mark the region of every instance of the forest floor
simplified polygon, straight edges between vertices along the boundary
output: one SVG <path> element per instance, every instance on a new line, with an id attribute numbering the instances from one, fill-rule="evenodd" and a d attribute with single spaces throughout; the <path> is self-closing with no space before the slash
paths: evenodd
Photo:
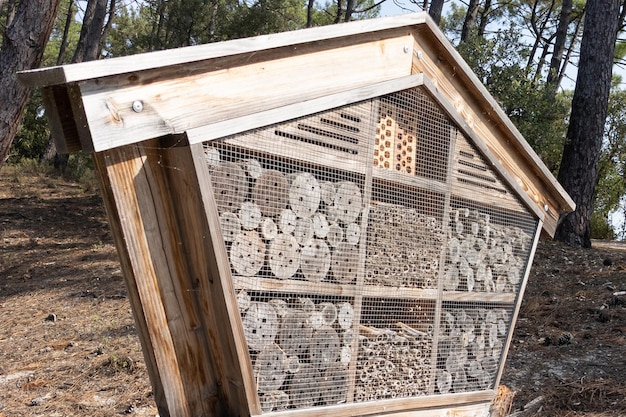
<path id="1" fill-rule="evenodd" d="M 61 417 L 138 415 L 155 416 L 157 412 L 115 249 L 100 198 L 95 193 L 86 193 L 79 185 L 45 175 L 4 167 L 0 175 L 0 417 L 29 416 Z M 626 290 L 626 244 L 597 242 L 594 249 L 584 250 L 549 241 L 540 241 L 518 320 L 501 383 L 515 392 L 514 410 L 541 396 L 540 409 L 531 416 L 626 416 L 626 298 L 613 293 Z"/>

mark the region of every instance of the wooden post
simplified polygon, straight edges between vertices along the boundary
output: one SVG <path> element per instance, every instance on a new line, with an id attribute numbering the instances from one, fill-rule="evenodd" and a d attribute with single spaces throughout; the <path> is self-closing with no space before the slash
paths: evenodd
<path id="1" fill-rule="evenodd" d="M 257 402 L 251 383 L 251 368 L 247 362 L 242 329 L 230 320 L 237 311 L 236 301 L 223 298 L 234 291 L 223 290 L 224 280 L 231 273 L 225 253 L 213 258 L 213 251 L 221 252 L 221 245 L 213 246 L 220 238 L 218 213 L 207 213 L 216 209 L 207 175 L 200 175 L 193 167 L 206 170 L 202 149 L 196 149 L 194 160 L 190 147 L 167 147 L 157 139 L 134 145 L 129 145 L 95 154 L 96 167 L 109 219 L 117 245 L 138 329 L 144 341 L 144 353 L 160 415 L 176 417 L 229 414 L 236 415 L 250 415 Z M 198 183 L 204 179 L 205 183 L 202 190 Z M 231 349 L 224 349 L 225 340 Z M 186 167 L 182 171 L 173 167 Z"/>

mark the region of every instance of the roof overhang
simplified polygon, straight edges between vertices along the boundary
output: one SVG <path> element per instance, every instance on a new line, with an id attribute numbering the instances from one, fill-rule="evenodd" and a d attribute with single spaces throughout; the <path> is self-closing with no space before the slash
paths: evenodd
<path id="1" fill-rule="evenodd" d="M 207 140 L 312 113 L 313 109 L 335 107 L 366 99 L 383 91 L 397 91 L 416 75 L 460 128 L 478 144 L 481 150 L 533 211 L 544 220 L 544 232 L 554 235 L 560 214 L 575 209 L 574 203 L 461 57 L 426 13 L 353 22 L 258 37 L 23 72 L 18 76 L 25 85 L 42 87 L 52 131 L 60 150 L 71 152 L 79 149 L 97 152 L 171 134 L 187 134 L 190 142 Z"/>

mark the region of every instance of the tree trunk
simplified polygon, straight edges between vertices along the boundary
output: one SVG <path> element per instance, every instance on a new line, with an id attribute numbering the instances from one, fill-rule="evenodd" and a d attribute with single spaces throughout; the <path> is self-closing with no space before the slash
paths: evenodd
<path id="1" fill-rule="evenodd" d="M 354 11 L 355 4 L 355 0 L 347 0 L 346 3 L 346 10 L 345 15 L 344 22 L 348 22 L 352 19 L 352 15 Z"/>
<path id="2" fill-rule="evenodd" d="M 433 0 L 428 10 L 428 12 L 431 17 L 437 25 L 439 25 L 441 20 L 442 11 L 445 0 Z"/>
<path id="3" fill-rule="evenodd" d="M 307 9 L 307 18 L 306 27 L 308 28 L 312 27 L 313 23 L 313 13 L 315 0 L 308 0 Z"/>
<path id="4" fill-rule="evenodd" d="M 100 38 L 98 54 L 104 49 L 105 43 L 109 33 L 112 27 L 115 16 L 115 12 L 117 1 L 115 0 L 110 0 L 108 13 L 108 18 L 102 30 Z"/>
<path id="5" fill-rule="evenodd" d="M 5 27 L 9 27 L 15 15 L 17 7 L 17 0 L 9 0 L 5 7 L 4 2 L 0 2 L 0 16 L 4 15 L 5 20 L 4 25 Z M 7 10 L 3 10 L 4 7 Z"/>
<path id="6" fill-rule="evenodd" d="M 493 12 L 492 7 L 492 0 L 485 0 L 484 6 L 482 11 L 479 11 L 480 21 L 478 27 L 478 36 L 481 37 L 485 36 L 486 27 L 489 21 L 489 15 Z"/>
<path id="7" fill-rule="evenodd" d="M 579 35 L 582 25 L 582 17 L 576 21 L 576 26 L 574 32 L 572 36 L 572 41 L 569 46 L 566 54 L 563 60 L 563 63 L 561 67 L 560 72 L 556 81 L 557 85 L 560 85 L 566 73 L 567 67 L 571 57 L 574 52 L 576 41 Z"/>
<path id="8" fill-rule="evenodd" d="M 563 0 L 559 21 L 557 28 L 555 42 L 546 81 L 546 89 L 548 96 L 554 98 L 555 95 L 558 88 L 558 82 L 563 59 L 568 32 L 568 28 L 570 24 L 573 7 L 573 0 Z"/>
<path id="9" fill-rule="evenodd" d="M 578 246 L 591 247 L 590 221 L 592 212 L 594 191 L 598 176 L 598 165 L 608 107 L 608 100 L 611 84 L 614 49 L 617 34 L 620 0 L 588 0 L 580 52 L 580 61 L 576 85 L 572 102 L 572 110 L 558 179 L 577 205 L 576 210 L 563 218 L 556 231 L 556 239 Z"/>
<path id="10" fill-rule="evenodd" d="M 58 6 L 60 0 L 21 0 L 17 8 L 15 15 L 10 25 L 6 28 L 0 52 L 0 168 L 8 157 L 11 144 L 20 124 L 21 118 L 29 96 L 29 90 L 18 82 L 15 75 L 17 71 L 36 68 L 40 65 L 44 50 L 52 29 Z"/>
<path id="11" fill-rule="evenodd" d="M 470 0 L 468 6 L 462 29 L 460 41 L 461 43 L 467 41 L 469 38 L 471 29 L 476 25 L 477 18 L 478 14 L 479 4 L 479 0 Z"/>
<path id="12" fill-rule="evenodd" d="M 343 4 L 342 0 L 336 0 L 337 4 L 337 9 L 334 21 L 333 23 L 337 24 L 341 22 L 341 17 L 343 13 L 343 8 L 342 10 Z"/>
<path id="13" fill-rule="evenodd" d="M 76 63 L 88 61 L 97 59 L 100 53 L 100 47 L 105 18 L 106 18 L 108 0 L 89 0 L 87 4 L 84 16 L 80 35 L 77 47 L 72 62 Z"/>
<path id="14" fill-rule="evenodd" d="M 74 1 L 70 0 L 69 3 L 67 14 L 60 46 L 59 51 L 56 62 L 57 66 L 62 64 L 65 53 L 67 46 L 68 37 L 71 24 L 74 18 L 74 9 L 73 11 Z"/>

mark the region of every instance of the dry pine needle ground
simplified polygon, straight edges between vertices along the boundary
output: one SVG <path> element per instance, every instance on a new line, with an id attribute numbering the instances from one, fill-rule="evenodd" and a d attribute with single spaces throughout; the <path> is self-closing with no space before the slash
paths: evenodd
<path id="1" fill-rule="evenodd" d="M 100 199 L 77 185 L 36 173 L 24 173 L 6 166 L 0 174 L 0 417 L 27 416 L 61 417 L 134 415 L 153 416 L 157 413 L 115 250 Z M 512 412 L 542 395 L 541 407 L 532 416 L 622 416 L 626 414 L 626 298 L 612 296 L 615 291 L 626 290 L 626 246 L 597 243 L 593 250 L 579 250 L 556 242 L 542 241 L 539 246 L 512 342 L 502 383 L 515 392 Z"/>

